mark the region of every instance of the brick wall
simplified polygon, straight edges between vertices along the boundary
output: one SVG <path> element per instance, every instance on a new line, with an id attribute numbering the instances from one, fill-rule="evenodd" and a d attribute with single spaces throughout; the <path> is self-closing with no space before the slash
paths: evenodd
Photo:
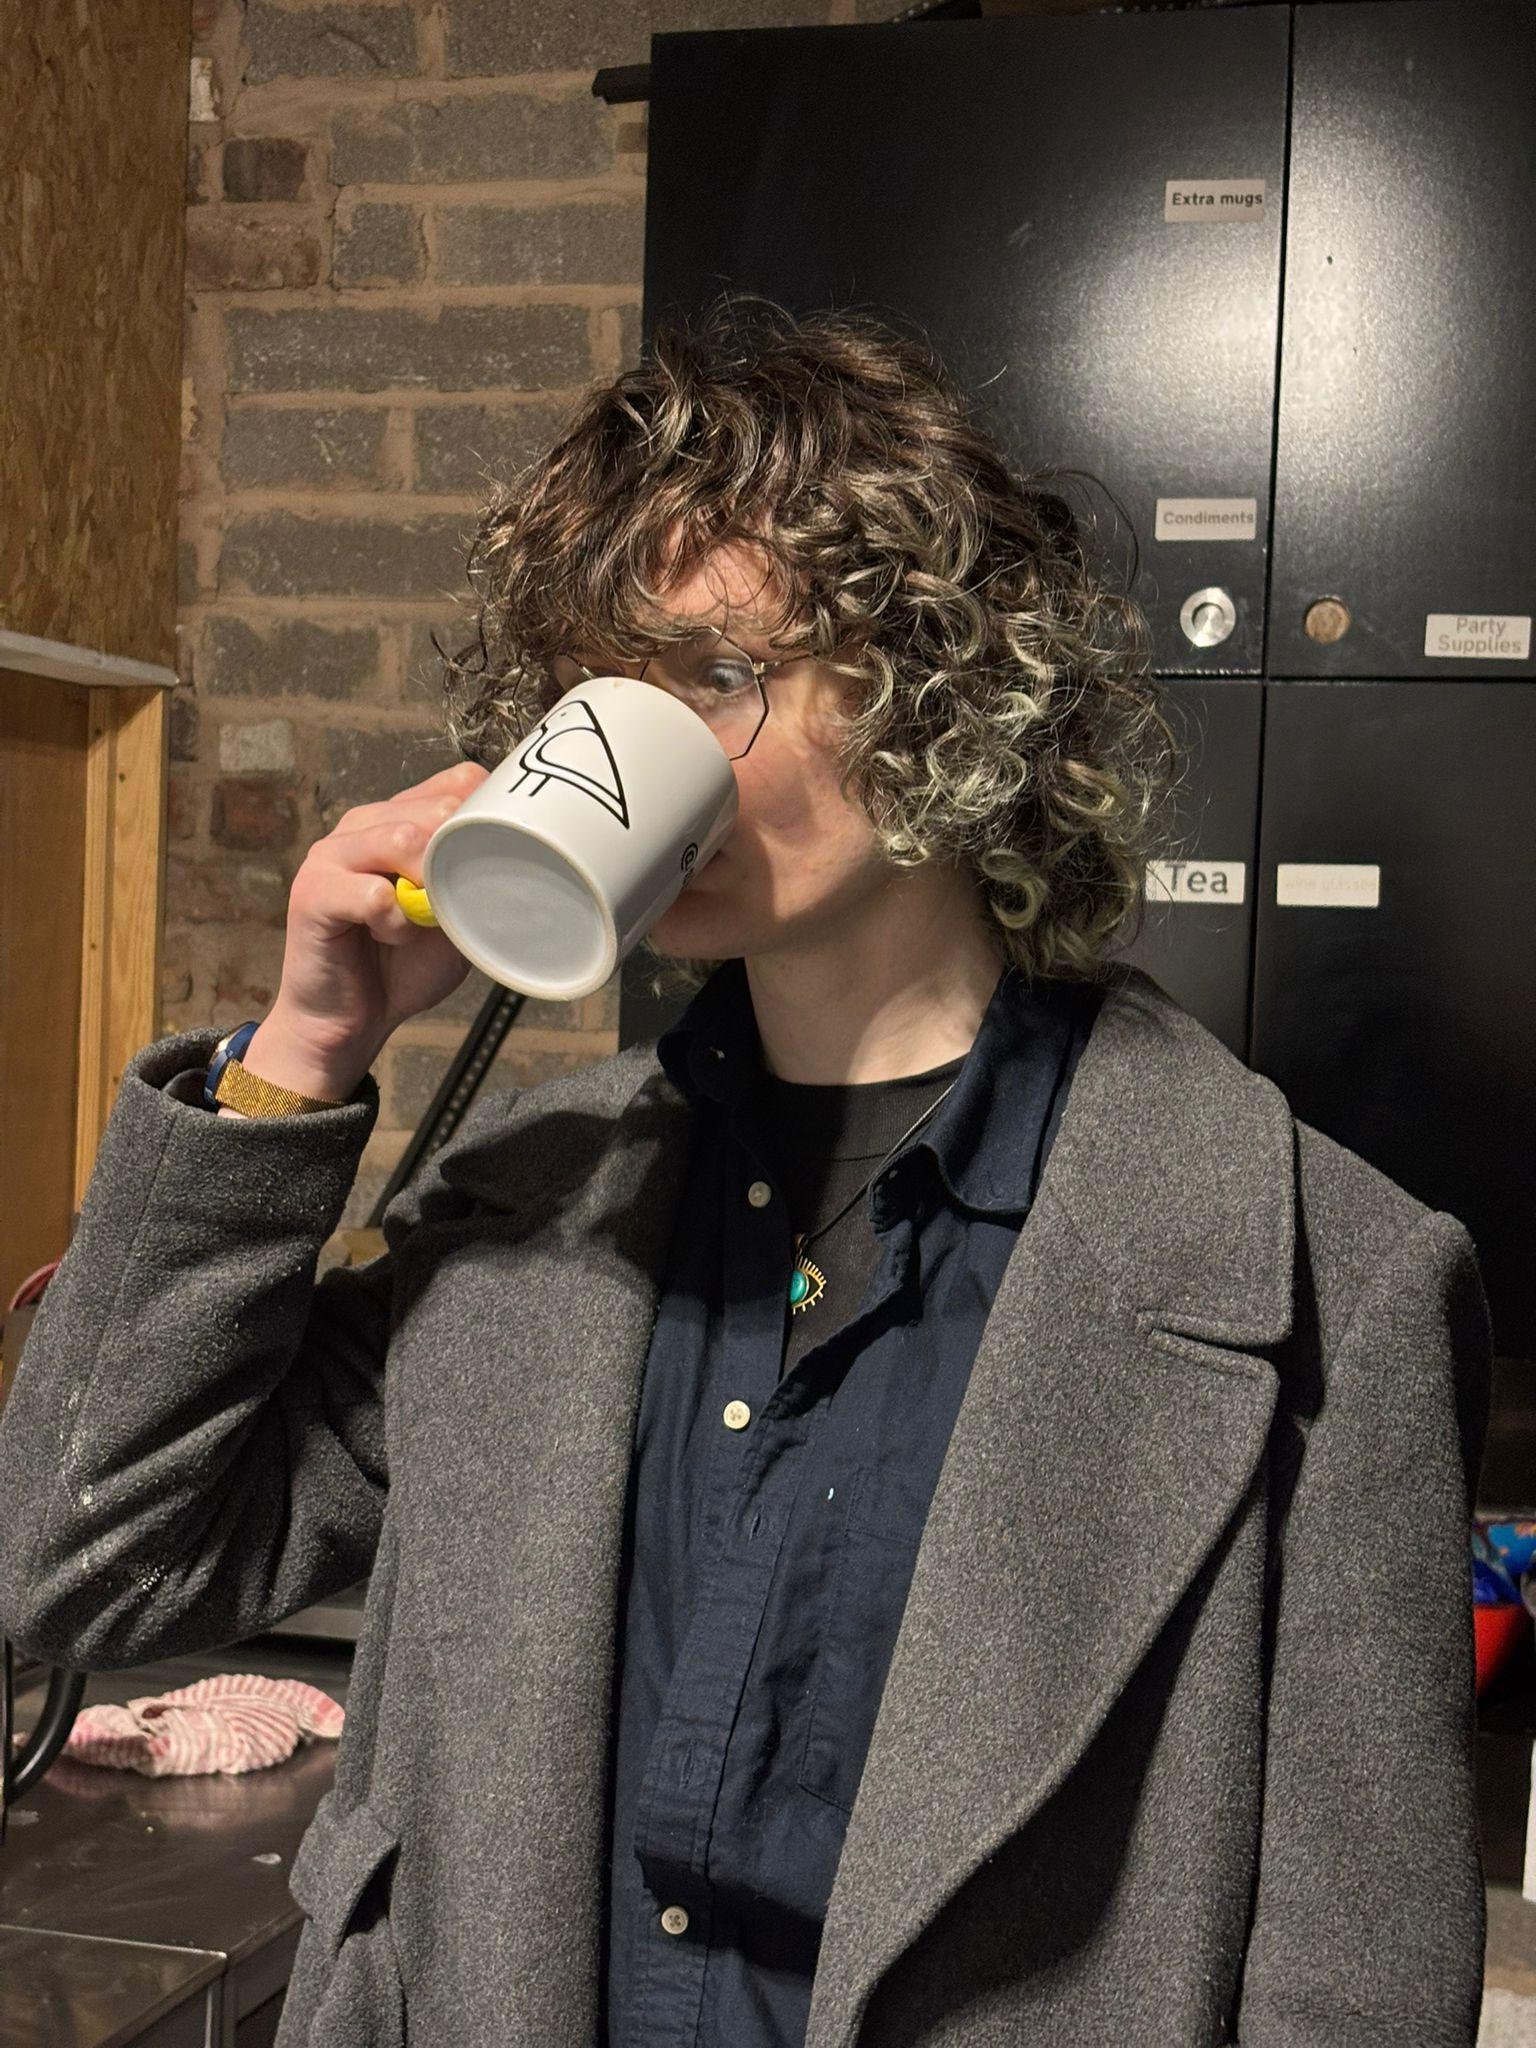
<path id="1" fill-rule="evenodd" d="M 172 721 L 163 1031 L 262 1015 L 279 987 L 288 888 L 305 851 L 352 804 L 384 798 L 448 762 L 430 628 L 447 638 L 465 626 L 465 553 L 488 478 L 515 470 L 547 444 L 580 394 L 634 360 L 639 340 L 646 138 L 644 105 L 607 106 L 590 93 L 594 69 L 647 60 L 652 30 L 854 21 L 897 11 L 860 0 L 681 0 L 649 9 L 632 0 L 326 0 L 326 4 L 193 0 L 195 54 L 189 156 L 179 634 L 181 678 Z M 456 996 L 399 1031 L 377 1064 L 382 1110 L 343 1223 L 362 1222 L 490 984 L 474 969 Z M 528 1084 L 617 1049 L 618 978 L 583 1004 L 527 1003 L 485 1085 Z"/>

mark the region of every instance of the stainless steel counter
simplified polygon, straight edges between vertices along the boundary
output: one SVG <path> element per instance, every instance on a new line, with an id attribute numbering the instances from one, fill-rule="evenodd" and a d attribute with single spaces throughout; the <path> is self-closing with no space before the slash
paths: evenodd
<path id="1" fill-rule="evenodd" d="M 301 1920 L 286 1885 L 294 1852 L 334 1771 L 335 1742 L 306 1743 L 282 1763 L 252 1773 L 162 1778 L 60 1760 L 13 1808 L 0 1861 L 0 2040 L 6 2048 L 204 2048 L 263 2048 L 273 2037 Z M 303 1679 L 346 1704 L 351 1646 L 272 1635 L 249 1645 L 89 1677 L 83 1705 L 154 1695 L 224 1670 Z M 16 1727 L 30 1732 L 45 1696 L 40 1675 L 17 1686 Z"/>

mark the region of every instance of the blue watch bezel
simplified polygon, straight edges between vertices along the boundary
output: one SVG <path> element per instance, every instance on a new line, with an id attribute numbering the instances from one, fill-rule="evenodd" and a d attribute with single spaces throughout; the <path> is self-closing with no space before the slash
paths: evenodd
<path id="1" fill-rule="evenodd" d="M 228 1060 L 242 1055 L 262 1020 L 254 1019 L 239 1025 L 220 1042 L 205 1072 L 202 1095 L 204 1106 L 217 1111 L 219 1105 L 215 1091 L 223 1069 Z"/>

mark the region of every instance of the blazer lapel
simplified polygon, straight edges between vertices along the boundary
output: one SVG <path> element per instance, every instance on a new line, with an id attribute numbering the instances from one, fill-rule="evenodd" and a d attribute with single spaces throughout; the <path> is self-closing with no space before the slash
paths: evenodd
<path id="1" fill-rule="evenodd" d="M 1238 1063 L 1139 969 L 1110 989 L 1081 1060 L 1043 1180 L 993 1303 L 923 1533 L 908 1599 L 826 1918 L 808 2031 L 809 2048 L 851 2044 L 873 1984 L 981 1862 L 1024 1824 L 1070 1772 L 1248 1490 L 1263 1454 L 1278 1387 L 1273 1367 L 1251 1348 L 1278 1343 L 1290 1330 L 1294 1225 L 1290 1112 L 1279 1090 Z"/>
<path id="2" fill-rule="evenodd" d="M 425 1391 L 409 1395 L 414 1465 L 454 1489 L 451 1516 L 430 1495 L 415 1509 L 426 1576 L 417 1612 L 429 1630 L 434 1610 L 447 1627 L 456 1699 L 458 1773 L 473 1788 L 455 1811 L 454 1859 L 482 1875 L 478 1902 L 515 2004 L 506 2017 L 519 2038 L 592 2040 L 597 2023 L 605 1890 L 607 1777 L 624 1511 L 640 1389 L 689 1148 L 690 1110 L 652 1060 L 636 1054 L 559 1083 L 506 1121 L 440 1155 L 442 1177 L 499 1212 L 494 1227 L 470 1218 L 443 1292 L 441 1355 L 414 1370 Z M 504 1342 L 510 1397 L 487 1404 L 484 1388 Z M 436 1329 L 429 1323 L 417 1341 L 431 1350 Z"/>

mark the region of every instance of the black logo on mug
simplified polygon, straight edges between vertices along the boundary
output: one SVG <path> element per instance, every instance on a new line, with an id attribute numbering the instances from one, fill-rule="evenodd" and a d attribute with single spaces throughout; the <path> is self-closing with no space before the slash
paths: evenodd
<path id="1" fill-rule="evenodd" d="M 592 798 L 627 830 L 631 827 L 627 799 L 613 751 L 591 705 L 583 698 L 571 697 L 561 703 L 525 737 L 516 758 L 522 774 L 507 786 L 507 796 L 517 794 L 525 782 L 534 779 L 529 798 L 537 795 L 554 780 Z"/>
<path id="2" fill-rule="evenodd" d="M 697 858 L 698 848 L 696 843 L 690 842 L 683 851 L 681 862 L 682 869 L 686 873 L 691 869 Z"/>

